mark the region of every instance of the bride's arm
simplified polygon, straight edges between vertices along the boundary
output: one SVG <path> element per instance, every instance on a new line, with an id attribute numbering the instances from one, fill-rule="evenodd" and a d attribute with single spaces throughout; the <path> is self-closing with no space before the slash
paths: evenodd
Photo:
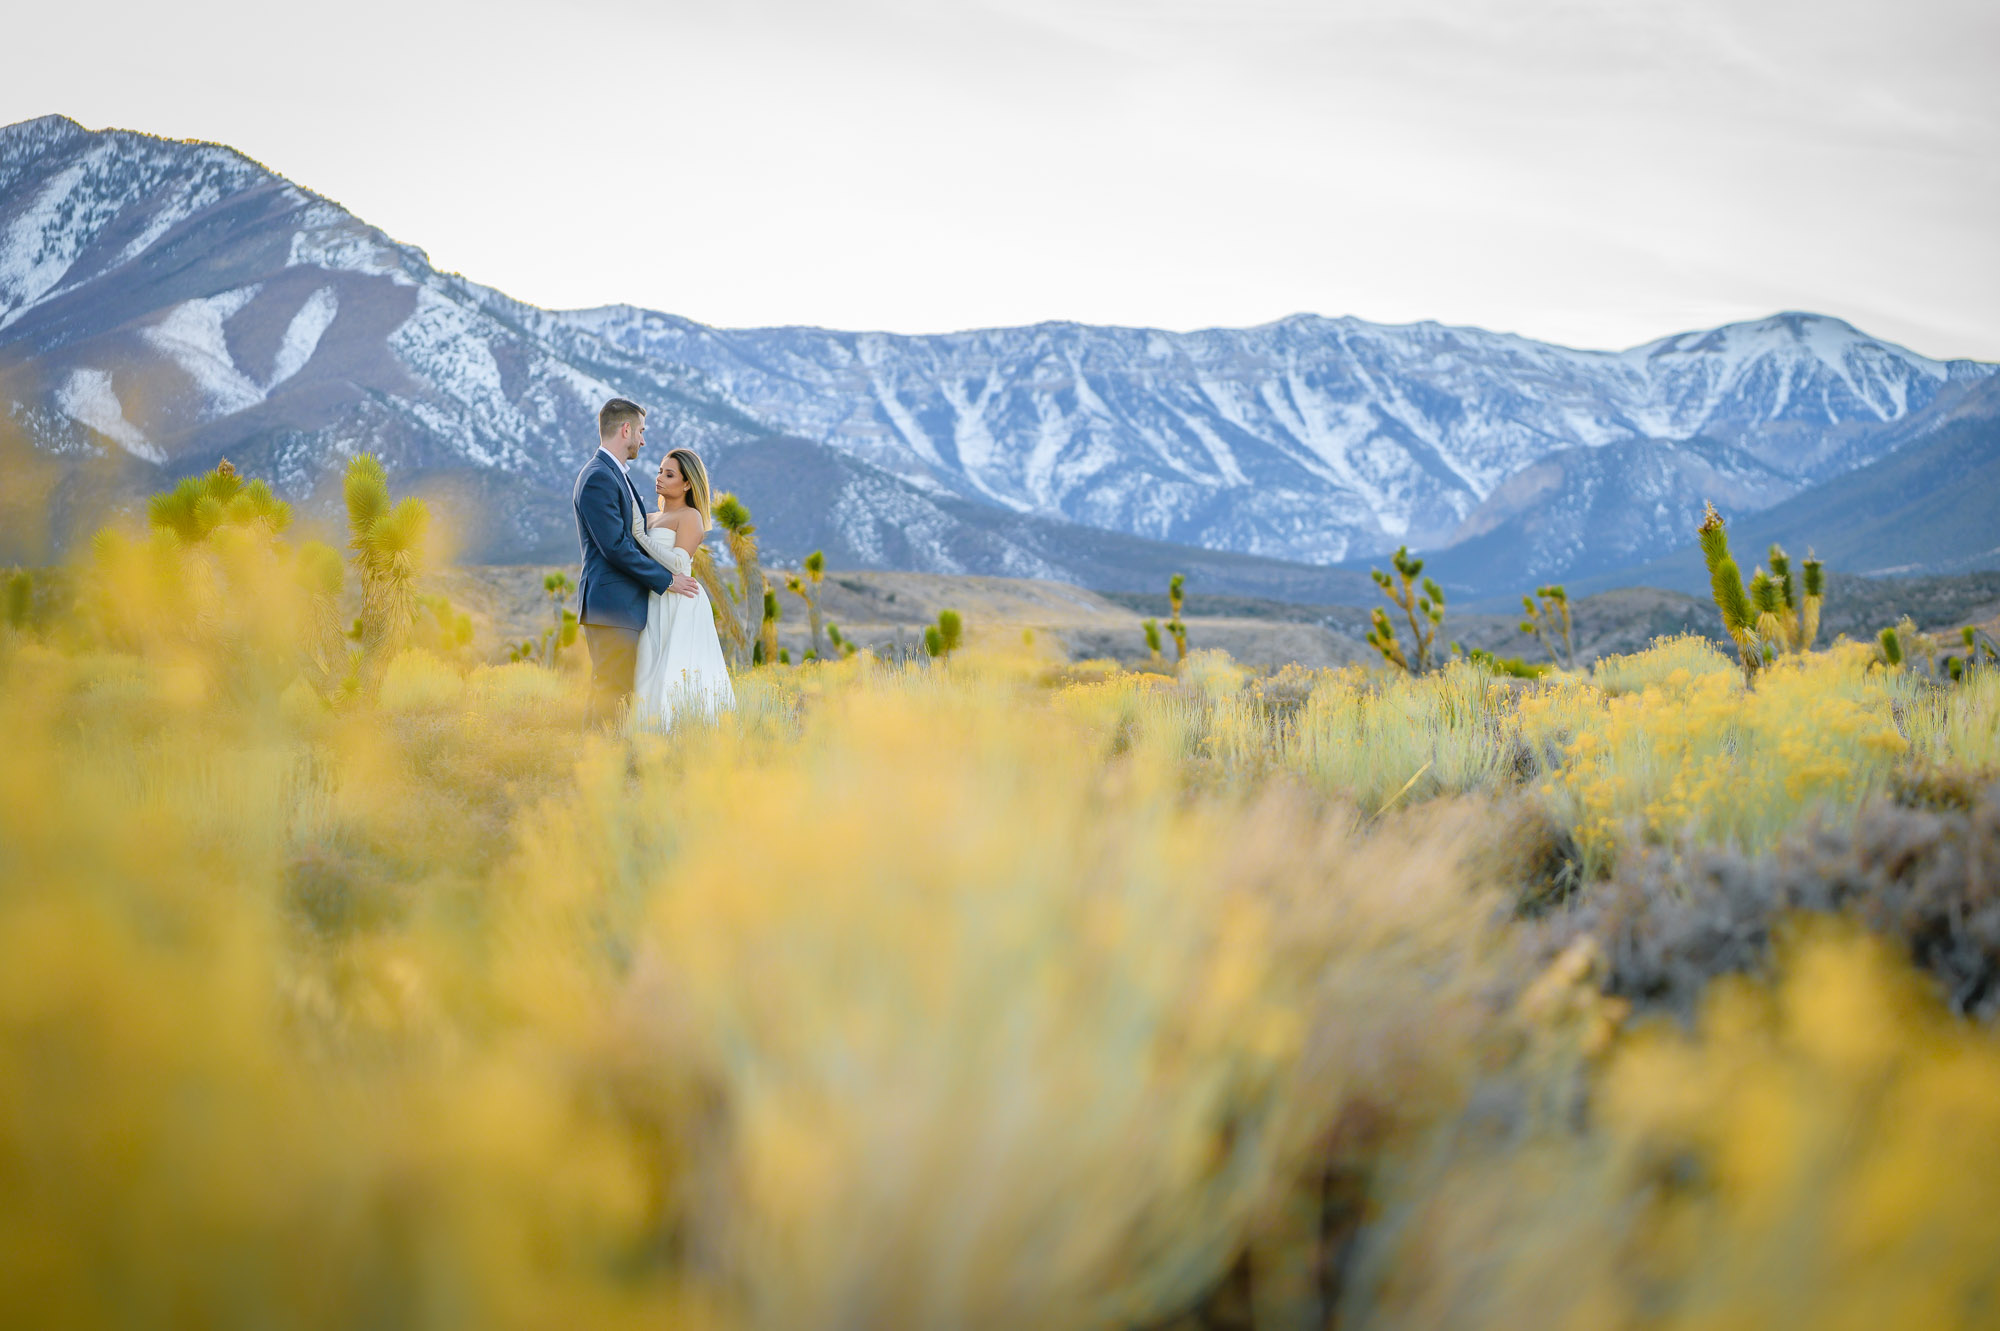
<path id="1" fill-rule="evenodd" d="M 675 532 L 675 546 L 691 555 L 702 544 L 705 534 L 703 524 L 698 512 L 690 508 L 677 515 L 679 519 Z"/>

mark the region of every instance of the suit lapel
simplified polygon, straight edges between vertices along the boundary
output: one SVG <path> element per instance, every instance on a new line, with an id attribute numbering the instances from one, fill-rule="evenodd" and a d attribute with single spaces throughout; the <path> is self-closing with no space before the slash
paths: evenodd
<path id="1" fill-rule="evenodd" d="M 627 513 L 625 520 L 628 527 L 634 519 L 633 515 L 641 507 L 636 489 L 629 477 L 629 473 L 600 448 L 597 457 L 601 464 L 609 468 L 625 494 L 630 500 L 633 506 L 633 513 Z"/>

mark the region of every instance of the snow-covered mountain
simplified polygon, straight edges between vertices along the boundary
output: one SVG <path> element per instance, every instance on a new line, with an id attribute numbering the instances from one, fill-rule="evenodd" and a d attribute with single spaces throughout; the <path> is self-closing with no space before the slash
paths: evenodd
<path id="1" fill-rule="evenodd" d="M 143 484 L 210 465 L 224 453 L 292 498 L 329 506 L 338 469 L 356 450 L 376 451 L 402 478 L 457 497 L 468 551 L 489 557 L 556 556 L 575 545 L 565 500 L 575 470 L 592 445 L 594 411 L 609 395 L 637 395 L 655 408 L 655 433 L 710 446 L 768 433 L 687 371 L 625 354 L 498 293 L 432 269 L 419 249 L 398 244 L 345 211 L 229 149 L 123 132 L 92 133 L 58 116 L 0 129 L 0 376 L 6 412 L 45 450 L 77 460 L 108 455 Z"/>
<path id="2" fill-rule="evenodd" d="M 1576 351 L 1475 329 L 1297 316 L 1257 328 L 1186 333 L 1059 324 L 934 336 L 834 332 L 810 328 L 722 330 L 659 314 L 615 306 L 564 317 L 632 352 L 694 367 L 753 414 L 916 481 L 989 502 L 1170 541 L 1323 564 L 1404 543 L 1435 548 L 1494 525 L 1482 506 L 1560 454 L 1613 448 L 1597 462 L 1613 468 L 1621 455 L 1649 460 L 1629 487 L 1633 502 L 1674 501 L 1690 481 L 1714 479 L 1706 495 L 1757 509 L 1880 455 L 1901 425 L 1921 417 L 1954 383 L 1991 375 L 1995 366 L 1932 361 L 1823 316 L 1795 314 L 1674 337 L 1621 353 Z M 1566 534 L 1587 547 L 1599 537 L 1593 526 Z"/>
<path id="3" fill-rule="evenodd" d="M 1101 586 L 1150 586 L 1168 568 L 1199 563 L 1214 589 L 1333 599 L 1353 574 L 1330 566 L 1398 545 L 1505 544 L 1507 578 L 1539 578 L 1653 556 L 1682 541 L 1703 498 L 1759 510 L 1922 437 L 1997 367 L 1928 360 L 1825 317 L 1791 313 L 1613 353 L 1576 351 L 1473 329 L 1299 316 L 1257 328 L 1183 333 L 1059 324 L 924 337 L 793 328 L 727 331 L 625 306 L 556 314 L 432 268 L 422 253 L 226 147 L 103 131 L 51 116 L 0 130 L 0 413 L 44 452 L 76 463 L 109 459 L 136 490 L 229 457 L 312 509 L 332 507 L 345 457 L 370 449 L 402 480 L 455 506 L 467 555 L 489 559 L 563 559 L 574 546 L 567 491 L 605 396 L 630 395 L 653 408 L 653 441 L 703 448 L 719 478 L 753 500 L 766 546 L 782 559 L 822 544 L 851 564 L 1066 577 Z"/>

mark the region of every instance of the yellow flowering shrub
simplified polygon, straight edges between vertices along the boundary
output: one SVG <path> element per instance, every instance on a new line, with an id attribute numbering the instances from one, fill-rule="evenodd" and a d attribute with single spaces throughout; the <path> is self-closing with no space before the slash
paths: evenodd
<path id="1" fill-rule="evenodd" d="M 1354 1309 L 1414 1308 L 1409 1325 L 1520 1306 L 1574 1259 L 1576 1326 L 1706 1309 L 1721 1326 L 1800 1306 L 1839 1320 L 1788 1267 L 1766 1299 L 1760 1272 L 1804 1250 L 1853 1262 L 1857 1308 L 1950 1315 L 1977 1272 L 1965 1199 L 1991 1175 L 1986 1155 L 1939 1145 L 1990 1131 L 1990 1038 L 1938 1020 L 1893 965 L 1858 945 L 1804 952 L 1778 991 L 1727 990 L 1698 1037 L 1627 1033 L 1577 961 L 1509 1009 L 1521 977 L 1494 798 L 1527 784 L 1603 860 L 1627 837 L 1759 847 L 1811 809 L 1854 802 L 1916 764 L 1990 764 L 1998 694 L 1981 683 L 1946 697 L 1849 649 L 1778 664 L 1751 694 L 1683 642 L 1582 677 L 1522 685 L 1459 664 L 1421 678 L 1296 669 L 1268 677 L 1200 651 L 1174 677 L 1060 663 L 997 639 L 931 665 L 852 660 L 740 676 L 736 713 L 666 735 L 586 732 L 582 675 L 390 645 L 354 672 L 334 603 L 339 555 L 243 527 L 194 543 L 106 535 L 78 562 L 70 611 L 0 632 L 0 1283 L 15 1319 L 32 1325 L 1125 1327 L 1166 1323 L 1241 1287 L 1258 1325 L 1321 1325 L 1353 1226 L 1376 1256 Z M 1502 1067 L 1535 1113 L 1589 1103 L 1603 1130 L 1525 1135 L 1493 1163 L 1437 1146 Z M 1528 1249 L 1433 1244 L 1418 1262 L 1397 1238 L 1510 1217 L 1542 1193 L 1568 1204 L 1526 1226 Z M 1440 1219 L 1411 1160 L 1442 1161 L 1464 1185 Z M 1661 1194 L 1684 1156 L 1714 1188 Z"/>
<path id="2" fill-rule="evenodd" d="M 1807 810 L 1825 803 L 1848 804 L 1881 787 L 1910 746 L 1896 725 L 1897 690 L 1890 678 L 1869 670 L 1866 650 L 1850 646 L 1809 656 L 1784 658 L 1761 673 L 1754 693 L 1729 672 L 1677 669 L 1636 691 L 1609 696 L 1567 697 L 1559 690 L 1528 698 L 1520 712 L 1529 736 L 1561 745 L 1562 761 L 1540 787 L 1574 829 L 1587 854 L 1608 860 L 1621 836 L 1633 831 L 1652 840 L 1765 849 Z"/>
<path id="3" fill-rule="evenodd" d="M 1343 1327 L 1685 1331 L 1713 1328 L 1980 1328 L 1995 1325 L 2000 1268 L 2000 1045 L 1989 1030 L 1957 1022 L 1884 944 L 1825 922 L 1793 939 L 1775 985 L 1731 979 L 1712 985 L 1696 1030 L 1655 1021 L 1600 1049 L 1588 1115 L 1574 1115 L 1564 1097 L 1490 1095 L 1474 1105 L 1510 1107 L 1499 1119 L 1461 1119 L 1396 1170 L 1384 1190 L 1384 1212 L 1350 1280 Z M 1567 1009 L 1573 1021 L 1608 1004 L 1582 994 Z"/>

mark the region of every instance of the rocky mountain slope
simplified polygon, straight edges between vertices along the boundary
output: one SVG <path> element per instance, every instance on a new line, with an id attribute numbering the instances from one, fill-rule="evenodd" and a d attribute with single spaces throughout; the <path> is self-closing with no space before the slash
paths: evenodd
<path id="1" fill-rule="evenodd" d="M 1935 428 L 1881 458 L 1763 510 L 1731 515 L 1731 548 L 1746 572 L 1762 561 L 1773 541 L 1796 553 L 1811 550 L 1840 572 L 1880 578 L 2000 569 L 2000 379 L 1976 384 Z M 1699 592 L 1707 587 L 1705 567 L 1691 537 L 1685 536 L 1668 555 L 1576 580 L 1585 589 L 1640 583 Z M 1443 578 L 1467 577 L 1480 560 L 1498 558 L 1497 552 L 1469 543 L 1440 555 Z"/>
<path id="2" fill-rule="evenodd" d="M 400 481 L 452 499 L 470 554 L 519 556 L 574 547 L 566 499 L 601 400 L 618 392 L 641 397 L 656 409 L 656 433 L 708 446 L 765 431 L 683 369 L 644 361 L 568 331 L 540 312 L 429 266 L 423 255 L 229 149 L 122 132 L 91 133 L 53 116 L 0 131 L 0 387 L 8 414 L 43 450 L 81 461 L 103 457 L 143 487 L 228 457 L 308 507 L 333 501 L 339 467 L 357 450 L 378 452 Z"/>
<path id="3" fill-rule="evenodd" d="M 1706 496 L 1748 512 L 1882 456 L 1995 366 L 1931 361 L 1823 316 L 1794 314 L 1666 339 L 1622 353 L 1575 351 L 1481 330 L 1300 316 L 1257 328 L 1186 333 L 1059 324 L 922 337 L 798 328 L 722 330 L 622 306 L 562 316 L 632 352 L 694 367 L 753 414 L 923 485 L 1009 508 L 1175 542 L 1317 563 L 1378 554 L 1403 542 L 1434 549 L 1536 519 L 1533 554 L 1519 561 L 1530 578 L 1633 562 L 1678 544 Z"/>

